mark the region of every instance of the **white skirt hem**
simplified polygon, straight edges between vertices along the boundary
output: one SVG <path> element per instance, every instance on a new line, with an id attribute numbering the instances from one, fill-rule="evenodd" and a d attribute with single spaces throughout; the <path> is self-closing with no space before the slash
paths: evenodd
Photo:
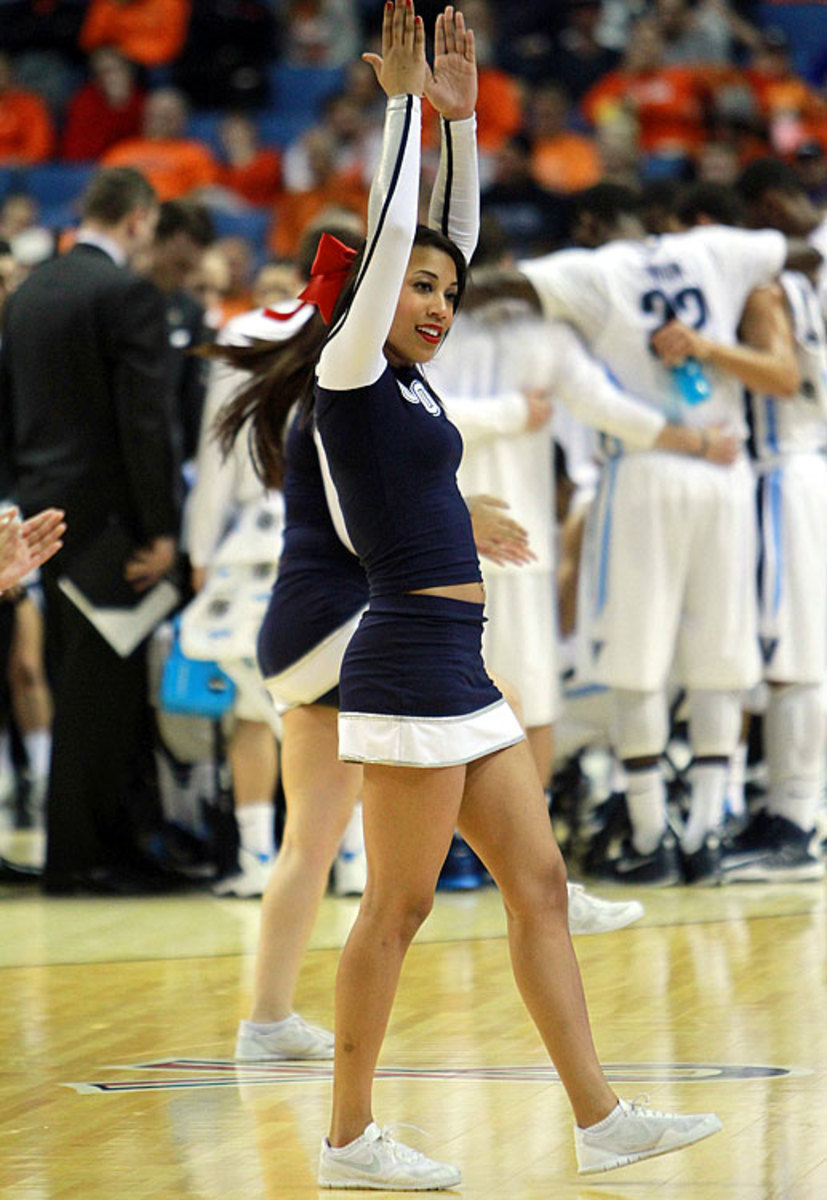
<path id="1" fill-rule="evenodd" d="M 471 713 L 445 717 L 428 717 L 349 712 L 339 713 L 339 757 L 345 761 L 414 767 L 431 768 L 460 765 L 506 748 L 524 739 L 525 734 L 515 714 L 503 698 L 494 703 Z"/>

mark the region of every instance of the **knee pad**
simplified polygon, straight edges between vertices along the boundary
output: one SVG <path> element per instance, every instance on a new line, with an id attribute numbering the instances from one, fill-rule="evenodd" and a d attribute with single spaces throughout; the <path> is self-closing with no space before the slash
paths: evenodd
<path id="1" fill-rule="evenodd" d="M 738 690 L 732 691 L 710 690 L 691 690 L 688 695 L 689 711 L 689 729 L 691 749 L 695 758 L 731 758 L 739 738 L 742 715 L 742 692 Z"/>
<path id="2" fill-rule="evenodd" d="M 663 753 L 668 735 L 668 715 L 665 695 L 661 692 L 643 692 L 624 689 L 617 689 L 612 692 L 612 714 L 611 729 L 613 745 L 617 756 L 623 761 L 641 758 L 658 757 Z"/>

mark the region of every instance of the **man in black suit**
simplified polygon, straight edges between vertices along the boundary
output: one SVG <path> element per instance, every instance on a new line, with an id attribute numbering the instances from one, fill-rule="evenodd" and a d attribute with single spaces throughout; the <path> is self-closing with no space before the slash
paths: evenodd
<path id="1" fill-rule="evenodd" d="M 206 207 L 192 200 L 168 200 L 162 204 L 152 246 L 134 264 L 135 268 L 152 280 L 163 294 L 166 301 L 167 328 L 174 374 L 171 380 L 180 441 L 180 458 L 185 462 L 194 458 L 197 450 L 206 385 L 206 360 L 189 353 L 193 348 L 212 339 L 213 335 L 206 325 L 204 308 L 190 291 L 206 249 L 214 240 L 213 224 Z"/>
<path id="2" fill-rule="evenodd" d="M 178 520 L 164 299 L 154 284 L 130 270 L 129 259 L 152 240 L 158 211 L 155 194 L 142 175 L 129 167 L 97 171 L 84 197 L 82 223 L 72 251 L 39 267 L 6 303 L 0 349 L 0 459 L 10 493 L 26 515 L 53 505 L 67 514 L 64 552 L 42 571 L 46 598 L 46 655 L 54 692 L 54 739 L 47 808 L 48 839 L 44 884 L 48 890 L 130 890 L 141 843 L 154 815 L 151 711 L 148 704 L 145 642 L 122 658 L 58 587 L 59 578 L 84 572 L 85 586 L 104 598 L 152 587 L 173 567 Z"/>

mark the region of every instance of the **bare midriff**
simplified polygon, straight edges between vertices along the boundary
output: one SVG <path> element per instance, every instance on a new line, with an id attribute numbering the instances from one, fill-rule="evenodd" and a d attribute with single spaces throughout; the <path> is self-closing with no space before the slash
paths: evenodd
<path id="1" fill-rule="evenodd" d="M 485 590 L 482 582 L 476 581 L 462 584 L 441 586 L 411 590 L 410 594 L 432 595 L 474 603 L 485 604 Z"/>

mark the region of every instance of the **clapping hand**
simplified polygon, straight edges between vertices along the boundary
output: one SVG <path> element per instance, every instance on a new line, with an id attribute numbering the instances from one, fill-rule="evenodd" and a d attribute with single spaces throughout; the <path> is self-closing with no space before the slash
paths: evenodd
<path id="1" fill-rule="evenodd" d="M 13 588 L 29 574 L 53 556 L 62 546 L 62 536 L 66 529 L 63 510 L 47 509 L 25 521 L 20 522 L 19 511 L 15 508 L 10 508 L 0 513 L 0 592 Z"/>
<path id="2" fill-rule="evenodd" d="M 475 110 L 478 85 L 474 35 L 471 29 L 466 28 L 463 15 L 448 5 L 436 20 L 433 70 L 428 71 L 425 86 L 425 95 L 434 108 L 447 120 L 459 120 L 471 116 Z"/>

